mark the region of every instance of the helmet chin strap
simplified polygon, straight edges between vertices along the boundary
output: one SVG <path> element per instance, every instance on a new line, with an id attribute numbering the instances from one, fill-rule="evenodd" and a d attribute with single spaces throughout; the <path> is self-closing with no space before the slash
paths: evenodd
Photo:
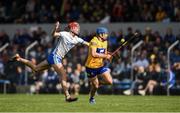
<path id="1" fill-rule="evenodd" d="M 71 32 L 77 36 L 79 36 L 79 35 L 71 30 L 69 31 Z"/>
<path id="2" fill-rule="evenodd" d="M 108 39 L 105 39 L 100 36 L 99 36 L 102 41 L 106 41 Z"/>

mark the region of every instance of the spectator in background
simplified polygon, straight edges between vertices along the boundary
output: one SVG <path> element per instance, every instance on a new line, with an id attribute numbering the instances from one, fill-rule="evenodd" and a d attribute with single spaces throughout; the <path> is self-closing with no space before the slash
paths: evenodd
<path id="1" fill-rule="evenodd" d="M 20 45 L 21 43 L 21 39 L 20 41 L 21 37 L 20 39 L 21 35 L 21 31 L 18 29 L 17 29 L 14 35 L 12 41 L 13 39 L 13 44 L 14 44 Z"/>
<path id="2" fill-rule="evenodd" d="M 118 46 L 116 33 L 114 32 L 112 32 L 108 39 L 108 42 L 111 47 L 112 47 L 112 51 L 114 51 L 117 47 Z"/>
<path id="3" fill-rule="evenodd" d="M 9 10 L 9 19 L 12 24 L 13 21 L 17 22 L 16 21 L 19 17 L 19 16 L 21 13 L 21 11 L 18 11 L 22 9 L 18 8 L 18 6 L 17 1 L 12 1 L 12 6 L 9 6 L 11 7 L 6 10 Z"/>
<path id="4" fill-rule="evenodd" d="M 41 8 L 39 12 L 38 11 L 39 18 L 39 22 L 42 23 L 46 23 L 51 20 L 48 19 L 48 16 L 53 16 L 49 14 L 50 12 L 50 10 L 48 10 L 45 4 L 43 4 L 39 7 Z"/>
<path id="5" fill-rule="evenodd" d="M 41 41 L 42 36 L 43 32 L 42 28 L 40 27 L 35 27 L 33 31 L 32 32 L 32 42 L 37 41 L 40 43 Z M 33 29 L 33 28 L 32 27 L 32 29 Z"/>
<path id="6" fill-rule="evenodd" d="M 119 46 L 121 43 L 121 39 L 124 38 L 124 34 L 122 29 L 119 29 L 117 35 L 117 42 Z"/>
<path id="7" fill-rule="evenodd" d="M 167 42 L 171 43 L 171 44 L 176 41 L 176 37 L 174 36 L 171 28 L 167 28 L 166 31 L 164 38 L 164 41 Z"/>
<path id="8" fill-rule="evenodd" d="M 47 93 L 48 93 L 48 89 L 44 89 L 49 87 L 46 87 L 45 82 L 46 80 L 48 75 L 48 71 L 46 70 L 40 73 L 36 73 L 36 75 L 34 72 L 33 77 L 31 73 L 30 76 L 28 78 L 29 83 L 28 83 L 30 86 L 30 93 L 32 94 L 36 93 L 34 94 Z M 31 61 L 36 62 L 34 60 Z"/>
<path id="9" fill-rule="evenodd" d="M 160 51 L 161 50 L 164 49 L 161 43 L 162 43 L 163 39 L 159 32 L 157 31 L 155 31 L 154 34 L 154 36 L 156 40 L 155 40 L 154 44 L 157 48 L 158 46 Z"/>
<path id="10" fill-rule="evenodd" d="M 72 81 L 71 85 L 70 83 L 70 88 L 71 92 L 75 95 L 79 95 L 80 86 L 79 81 L 80 83 L 80 72 L 77 68 L 72 75 L 71 77 Z"/>
<path id="11" fill-rule="evenodd" d="M 112 69 L 112 75 L 114 80 L 115 78 L 119 80 L 122 80 L 123 78 L 122 74 L 123 75 L 124 68 L 125 70 L 125 65 L 123 61 L 121 60 L 123 59 L 118 59 L 116 64 L 113 65 L 115 65 Z"/>
<path id="12" fill-rule="evenodd" d="M 28 0 L 26 6 L 26 12 L 28 13 L 35 12 L 36 5 L 36 1 L 34 0 Z"/>
<path id="13" fill-rule="evenodd" d="M 44 30 L 41 35 L 41 39 L 40 44 L 44 46 L 45 47 L 50 43 L 51 45 L 52 41 L 52 37 L 51 39 L 50 37 Z"/>
<path id="14" fill-rule="evenodd" d="M 175 64 L 174 62 L 173 69 L 173 70 L 176 76 L 175 75 L 176 79 L 175 77 L 176 81 L 176 86 L 180 88 L 180 62 L 176 62 Z"/>
<path id="15" fill-rule="evenodd" d="M 6 15 L 5 11 L 6 7 L 4 6 L 2 2 L 0 2 L 0 23 L 6 22 L 5 21 Z"/>
<path id="16" fill-rule="evenodd" d="M 65 69 L 67 69 L 68 65 L 68 61 L 67 58 L 64 58 L 62 61 L 62 63 Z"/>
<path id="17" fill-rule="evenodd" d="M 112 10 L 112 21 L 117 22 L 119 21 L 123 21 L 123 15 L 124 11 L 123 4 L 122 2 L 124 1 L 116 1 L 116 4 L 115 2 L 114 6 Z"/>
<path id="18" fill-rule="evenodd" d="M 180 8 L 177 8 L 176 10 L 175 17 L 175 21 L 180 22 Z"/>
<path id="19" fill-rule="evenodd" d="M 89 92 L 87 90 L 89 86 L 89 83 L 87 75 L 85 66 L 82 66 L 79 78 L 80 80 L 80 91 L 83 93 L 87 92 L 85 93 Z"/>
<path id="20" fill-rule="evenodd" d="M 149 66 L 152 66 L 153 70 L 158 63 L 157 58 L 158 57 L 154 54 L 151 54 L 149 60 Z"/>
<path id="21" fill-rule="evenodd" d="M 130 89 L 128 89 L 122 92 L 126 95 L 131 95 L 132 93 L 132 91 L 139 90 L 140 89 L 146 84 L 147 80 L 147 74 L 144 68 L 145 67 L 140 66 L 139 68 L 138 66 L 137 73 L 135 76 L 135 79 L 132 84 Z"/>
<path id="22" fill-rule="evenodd" d="M 74 5 L 73 5 L 70 11 L 70 19 L 73 20 L 78 20 L 80 16 L 80 11 L 78 7 Z"/>
<path id="23" fill-rule="evenodd" d="M 72 82 L 73 82 L 72 78 L 73 74 L 73 70 L 71 66 L 67 66 L 66 70 L 67 76 L 67 86 L 69 90 Z"/>
<path id="24" fill-rule="evenodd" d="M 162 68 L 165 68 L 165 66 L 167 63 L 167 56 L 161 51 L 158 56 L 157 59 L 159 60 L 157 60 L 160 64 Z"/>
<path id="25" fill-rule="evenodd" d="M 18 29 L 15 34 L 13 38 L 13 44 L 17 44 L 21 46 L 21 47 L 25 47 L 26 45 L 30 44 L 32 39 L 30 35 L 29 34 L 27 29 L 23 29 L 22 31 Z"/>
<path id="26" fill-rule="evenodd" d="M 44 88 L 47 93 L 57 93 L 58 91 L 57 86 L 59 83 L 59 78 L 57 74 L 53 69 L 54 68 L 50 68 L 48 71 L 48 73 L 46 77 L 45 76 L 44 84 Z"/>
<path id="27" fill-rule="evenodd" d="M 177 63 L 175 62 L 180 62 L 180 52 L 178 48 L 175 48 L 173 53 L 170 54 L 172 64 Z"/>
<path id="28" fill-rule="evenodd" d="M 45 55 L 43 46 L 36 46 L 36 51 L 37 51 L 35 55 L 37 55 L 33 57 L 36 58 L 37 58 L 37 62 L 39 62 L 45 59 L 46 57 L 46 55 Z"/>
<path id="29" fill-rule="evenodd" d="M 179 28 L 179 32 L 176 37 L 177 37 L 177 40 L 180 40 L 180 30 Z"/>
<path id="30" fill-rule="evenodd" d="M 133 65 L 132 65 L 136 71 L 136 67 L 137 68 L 141 66 L 145 68 L 147 68 L 149 66 L 149 62 L 146 55 L 146 52 L 145 51 L 141 53 L 139 58 L 138 58 L 136 62 L 135 61 Z"/>
<path id="31" fill-rule="evenodd" d="M 144 3 L 143 8 L 141 15 L 142 21 L 146 22 L 150 22 L 153 21 L 153 17 L 152 13 L 147 4 L 145 4 Z"/>
<path id="32" fill-rule="evenodd" d="M 4 64 L 2 58 L 1 60 L 1 55 L 0 57 L 0 79 L 3 79 L 4 77 Z"/>
<path id="33" fill-rule="evenodd" d="M 179 1 L 177 0 L 173 0 L 173 4 L 172 2 L 173 6 L 173 16 L 175 21 L 179 22 L 180 20 L 180 12 Z"/>
<path id="34" fill-rule="evenodd" d="M 17 76 L 16 74 L 17 78 L 17 85 L 25 85 L 25 79 L 24 72 L 21 66 L 18 66 L 17 69 Z"/>
<path id="35" fill-rule="evenodd" d="M 125 40 L 127 40 L 133 36 L 134 35 L 133 30 L 131 27 L 128 27 L 127 30 L 127 35 L 125 36 Z"/>
<path id="36" fill-rule="evenodd" d="M 146 43 L 150 43 L 155 42 L 156 38 L 152 33 L 152 29 L 150 27 L 146 27 L 145 30 L 145 35 L 144 33 L 143 38 L 145 42 Z"/>
<path id="37" fill-rule="evenodd" d="M 165 13 L 164 19 L 161 21 L 164 23 L 170 23 L 170 21 L 171 21 L 169 16 Z"/>
<path id="38" fill-rule="evenodd" d="M 144 95 L 142 96 L 146 95 L 147 92 L 150 93 L 151 96 L 153 93 L 154 88 L 160 83 L 161 69 L 160 65 L 158 64 L 157 63 L 153 69 L 154 71 L 153 72 L 148 74 L 147 77 L 148 75 L 150 79 L 149 80 L 145 88 L 143 89 L 145 90 L 139 90 L 139 94 Z"/>
<path id="39" fill-rule="evenodd" d="M 156 21 L 159 22 L 163 21 L 163 20 L 167 14 L 166 13 L 162 7 L 163 6 L 158 6 L 158 11 L 156 13 Z M 167 18 L 167 17 L 166 16 L 166 18 Z"/>
<path id="40" fill-rule="evenodd" d="M 5 31 L 3 30 L 1 30 L 0 33 L 0 46 L 2 46 L 7 43 L 10 43 L 9 37 Z"/>
<path id="41" fill-rule="evenodd" d="M 162 69 L 162 73 L 160 77 L 160 81 L 159 86 L 165 88 L 166 90 L 167 87 L 170 88 L 174 87 L 176 82 L 175 78 L 176 80 L 176 76 L 172 69 L 169 69 L 167 63 L 164 67 L 164 69 Z"/>

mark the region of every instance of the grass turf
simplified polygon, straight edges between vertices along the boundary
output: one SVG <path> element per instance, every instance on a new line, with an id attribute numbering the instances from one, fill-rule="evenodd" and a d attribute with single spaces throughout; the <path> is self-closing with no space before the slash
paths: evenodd
<path id="1" fill-rule="evenodd" d="M 98 102 L 94 105 L 90 105 L 88 102 L 88 95 L 81 95 L 79 96 L 79 100 L 77 102 L 69 103 L 65 102 L 64 100 L 64 96 L 62 95 L 23 95 L 13 94 L 11 95 L 0 95 L 0 112 L 180 112 L 180 96 L 129 96 L 109 95 L 100 95 L 96 96 L 96 101 Z"/>

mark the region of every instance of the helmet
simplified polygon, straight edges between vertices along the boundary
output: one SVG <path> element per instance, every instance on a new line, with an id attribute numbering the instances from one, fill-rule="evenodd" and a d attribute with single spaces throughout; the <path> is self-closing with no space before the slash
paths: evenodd
<path id="1" fill-rule="evenodd" d="M 104 34 L 102 33 L 108 34 L 108 32 L 107 28 L 103 27 L 98 27 L 96 31 L 97 34 Z"/>
<path id="2" fill-rule="evenodd" d="M 69 30 L 77 35 L 78 35 L 80 31 L 80 27 L 79 23 L 75 22 L 70 22 L 68 25 Z"/>

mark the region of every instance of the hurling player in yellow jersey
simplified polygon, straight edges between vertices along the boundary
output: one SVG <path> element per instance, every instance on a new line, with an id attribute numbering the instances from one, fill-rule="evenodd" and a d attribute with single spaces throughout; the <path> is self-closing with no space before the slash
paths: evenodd
<path id="1" fill-rule="evenodd" d="M 96 103 L 95 102 L 95 98 L 94 97 L 97 90 L 100 84 L 101 85 L 111 85 L 112 83 L 112 78 L 110 74 L 110 70 L 104 66 L 104 62 L 103 61 L 104 59 L 111 60 L 111 56 L 112 57 L 107 51 L 107 44 L 108 30 L 104 27 L 98 27 L 96 31 L 96 33 L 97 35 L 93 37 L 93 38 L 90 42 L 88 54 L 88 58 L 87 58 L 85 66 L 86 66 L 86 70 L 88 77 L 89 80 L 91 85 L 90 96 L 89 102 L 92 104 Z M 102 80 L 98 80 L 98 77 L 96 76 L 101 76 L 102 78 Z"/>

